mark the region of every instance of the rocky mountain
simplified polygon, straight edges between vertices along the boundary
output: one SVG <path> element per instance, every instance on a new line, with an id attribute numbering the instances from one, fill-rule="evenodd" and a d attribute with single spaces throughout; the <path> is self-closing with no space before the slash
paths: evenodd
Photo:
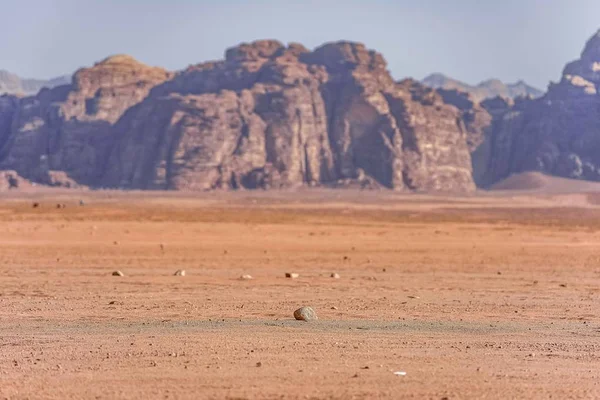
<path id="1" fill-rule="evenodd" d="M 423 84 L 435 89 L 456 90 L 470 94 L 475 101 L 483 101 L 487 99 L 491 99 L 497 97 L 501 97 L 511 99 L 515 99 L 518 97 L 528 97 L 537 98 L 543 95 L 542 91 L 531 86 L 522 81 L 511 84 L 506 84 L 499 80 L 495 79 L 491 79 L 480 83 L 474 86 L 451 78 L 439 73 L 435 73 L 428 76 L 422 80 Z"/>
<path id="2" fill-rule="evenodd" d="M 542 98 L 530 101 L 521 101 L 514 105 L 497 103 L 487 108 L 496 115 L 489 135 L 486 140 L 487 156 L 487 163 L 480 182 L 484 187 L 511 175 L 525 171 L 537 171 L 561 177 L 600 181 L 600 96 L 598 92 L 600 88 L 600 30 L 587 43 L 579 59 L 568 64 L 564 69 L 560 82 L 550 86 L 548 91 Z"/>
<path id="3" fill-rule="evenodd" d="M 227 50 L 223 59 L 199 64 L 175 73 L 143 64 L 126 55 L 111 56 L 91 67 L 78 70 L 67 84 L 43 89 L 33 96 L 0 95 L 0 188 L 19 187 L 34 182 L 52 186 L 199 191 L 314 186 L 380 188 L 413 191 L 472 191 L 477 186 L 487 188 L 513 175 L 531 171 L 567 178 L 600 181 L 600 31 L 588 41 L 579 59 L 565 66 L 560 82 L 550 85 L 548 92 L 539 98 L 501 95 L 492 98 L 449 86 L 433 89 L 413 80 L 393 81 L 382 55 L 358 43 L 344 42 L 328 43 L 311 51 L 299 44 L 284 45 L 272 40 L 245 43 Z"/>
<path id="4" fill-rule="evenodd" d="M 81 69 L 74 74 L 71 84 L 43 90 L 33 97 L 17 98 L 13 96 L 0 96 L 0 169 L 13 170 L 25 178 L 42 183 L 69 186 L 78 184 L 91 185 L 98 183 L 103 174 L 108 153 L 116 140 L 113 126 L 129 108 L 143 100 L 154 86 L 173 76 L 163 69 L 148 67 L 127 56 L 113 56 L 89 68 Z"/>
<path id="5" fill-rule="evenodd" d="M 92 67 L 78 70 L 69 84 L 43 90 L 34 97 L 0 96 L 0 170 L 10 170 L 32 181 L 53 185 L 148 189 L 198 190 L 285 187 L 308 185 L 360 186 L 423 191 L 472 191 L 474 187 L 470 152 L 483 143 L 490 116 L 476 103 L 458 92 L 437 92 L 415 81 L 394 82 L 381 55 L 361 44 L 347 42 L 329 43 L 311 51 L 298 44 L 284 45 L 276 41 L 266 40 L 241 45 L 227 50 L 223 60 L 199 64 L 174 74 L 159 68 L 149 67 L 127 56 L 110 57 Z"/>
<path id="6" fill-rule="evenodd" d="M 68 84 L 70 81 L 70 77 L 64 76 L 48 80 L 28 79 L 21 78 L 16 75 L 4 70 L 0 70 L 0 94 L 27 95 L 36 95 L 43 87 L 52 88 L 61 85 Z"/>

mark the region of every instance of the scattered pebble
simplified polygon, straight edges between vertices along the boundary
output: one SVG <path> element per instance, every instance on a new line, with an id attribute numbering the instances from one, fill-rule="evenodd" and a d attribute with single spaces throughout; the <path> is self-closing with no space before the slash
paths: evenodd
<path id="1" fill-rule="evenodd" d="M 257 362 L 256 365 L 256 367 L 262 367 L 262 362 Z"/>
<path id="2" fill-rule="evenodd" d="M 338 307 L 332 306 L 331 309 L 334 310 L 338 310 Z"/>
<path id="3" fill-rule="evenodd" d="M 123 272 L 116 270 L 118 271 L 114 271 L 112 274 L 112 276 L 121 276 L 121 277 L 125 276 Z"/>
<path id="4" fill-rule="evenodd" d="M 245 274 L 240 277 L 241 280 L 252 280 L 253 278 L 252 276 L 248 274 Z"/>
<path id="5" fill-rule="evenodd" d="M 318 318 L 316 312 L 310 307 L 302 307 L 294 312 L 294 316 L 296 320 L 300 320 L 308 322 L 309 321 L 317 320 Z"/>
<path id="6" fill-rule="evenodd" d="M 32 204 L 33 209 L 34 208 L 37 208 L 41 205 L 39 203 L 35 202 Z"/>
<path id="7" fill-rule="evenodd" d="M 399 376 L 406 376 L 407 374 L 407 372 L 403 371 L 398 371 L 394 372 L 394 375 Z"/>
<path id="8" fill-rule="evenodd" d="M 418 296 L 409 295 L 408 297 L 407 295 L 408 298 L 413 299 L 420 299 L 420 297 Z"/>
<path id="9" fill-rule="evenodd" d="M 300 277 L 301 276 L 297 273 L 287 273 L 285 274 L 286 278 L 296 279 Z"/>
<path id="10" fill-rule="evenodd" d="M 339 274 L 337 273 L 332 273 L 331 276 L 331 278 L 338 279 L 340 279 L 341 278 Z"/>
<path id="11" fill-rule="evenodd" d="M 567 284 L 561 284 L 558 286 L 565 288 L 567 287 Z"/>
<path id="12" fill-rule="evenodd" d="M 174 276 L 184 276 L 186 275 L 186 271 L 184 270 L 177 270 L 174 274 Z"/>

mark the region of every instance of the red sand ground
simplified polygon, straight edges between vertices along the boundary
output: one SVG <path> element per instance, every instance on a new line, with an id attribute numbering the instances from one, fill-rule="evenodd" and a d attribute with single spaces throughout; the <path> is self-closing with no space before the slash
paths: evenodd
<path id="1" fill-rule="evenodd" d="M 600 398 L 600 209 L 595 195 L 518 197 L 498 196 L 452 198 L 373 193 L 311 191 L 302 193 L 185 195 L 100 193 L 3 196 L 0 206 L 0 399 L 139 399 L 259 398 L 288 399 L 412 398 L 419 399 L 514 398 Z M 321 320 L 308 324 L 293 320 L 293 311 L 304 304 L 314 306 Z M 299 272 L 299 280 L 285 279 L 285 272 Z M 186 269 L 186 277 L 172 276 L 177 269 Z M 241 274 L 252 274 L 253 281 L 238 280 Z M 111 277 L 113 270 L 122 270 L 126 277 Z M 341 280 L 329 278 L 332 271 L 341 274 Z M 87 204 L 80 208 L 78 196 L 84 196 Z M 56 209 L 56 203 L 66 203 L 66 209 Z M 32 201 L 40 201 L 40 208 L 31 208 Z"/>

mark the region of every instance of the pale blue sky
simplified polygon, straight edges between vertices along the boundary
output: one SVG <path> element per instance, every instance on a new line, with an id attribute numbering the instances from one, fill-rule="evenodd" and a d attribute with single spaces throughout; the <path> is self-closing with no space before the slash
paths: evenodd
<path id="1" fill-rule="evenodd" d="M 127 53 L 148 64 L 178 69 L 207 60 L 221 58 L 224 49 L 240 42 L 263 38 L 274 38 L 284 42 L 297 41 L 312 49 L 324 42 L 343 39 L 359 41 L 383 53 L 395 78 L 411 76 L 419 79 L 432 72 L 442 72 L 471 83 L 494 77 L 507 81 L 525 80 L 542 88 L 551 80 L 557 80 L 565 63 L 577 58 L 586 40 L 600 28 L 600 0 L 307 0 L 303 1 L 265 0 L 0 0 L 0 67 L 27 77 L 47 78 L 71 72 L 79 67 L 89 65 L 111 54 Z"/>

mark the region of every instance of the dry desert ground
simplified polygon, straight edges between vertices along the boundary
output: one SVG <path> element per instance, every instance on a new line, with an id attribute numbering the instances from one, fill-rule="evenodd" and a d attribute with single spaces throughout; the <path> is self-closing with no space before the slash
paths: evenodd
<path id="1" fill-rule="evenodd" d="M 421 399 L 600 398 L 600 194 L 481 194 L 463 197 L 408 195 L 384 192 L 308 190 L 296 192 L 252 192 L 199 194 L 80 192 L 17 193 L 0 195 L 0 399 Z M 294 321 L 293 311 L 304 305 L 314 307 L 320 320 L 312 322 Z M 297 280 L 284 277 L 287 272 L 299 273 Z M 185 276 L 173 276 L 176 270 L 186 270 Z M 118 269 L 126 276 L 111 276 Z"/>

